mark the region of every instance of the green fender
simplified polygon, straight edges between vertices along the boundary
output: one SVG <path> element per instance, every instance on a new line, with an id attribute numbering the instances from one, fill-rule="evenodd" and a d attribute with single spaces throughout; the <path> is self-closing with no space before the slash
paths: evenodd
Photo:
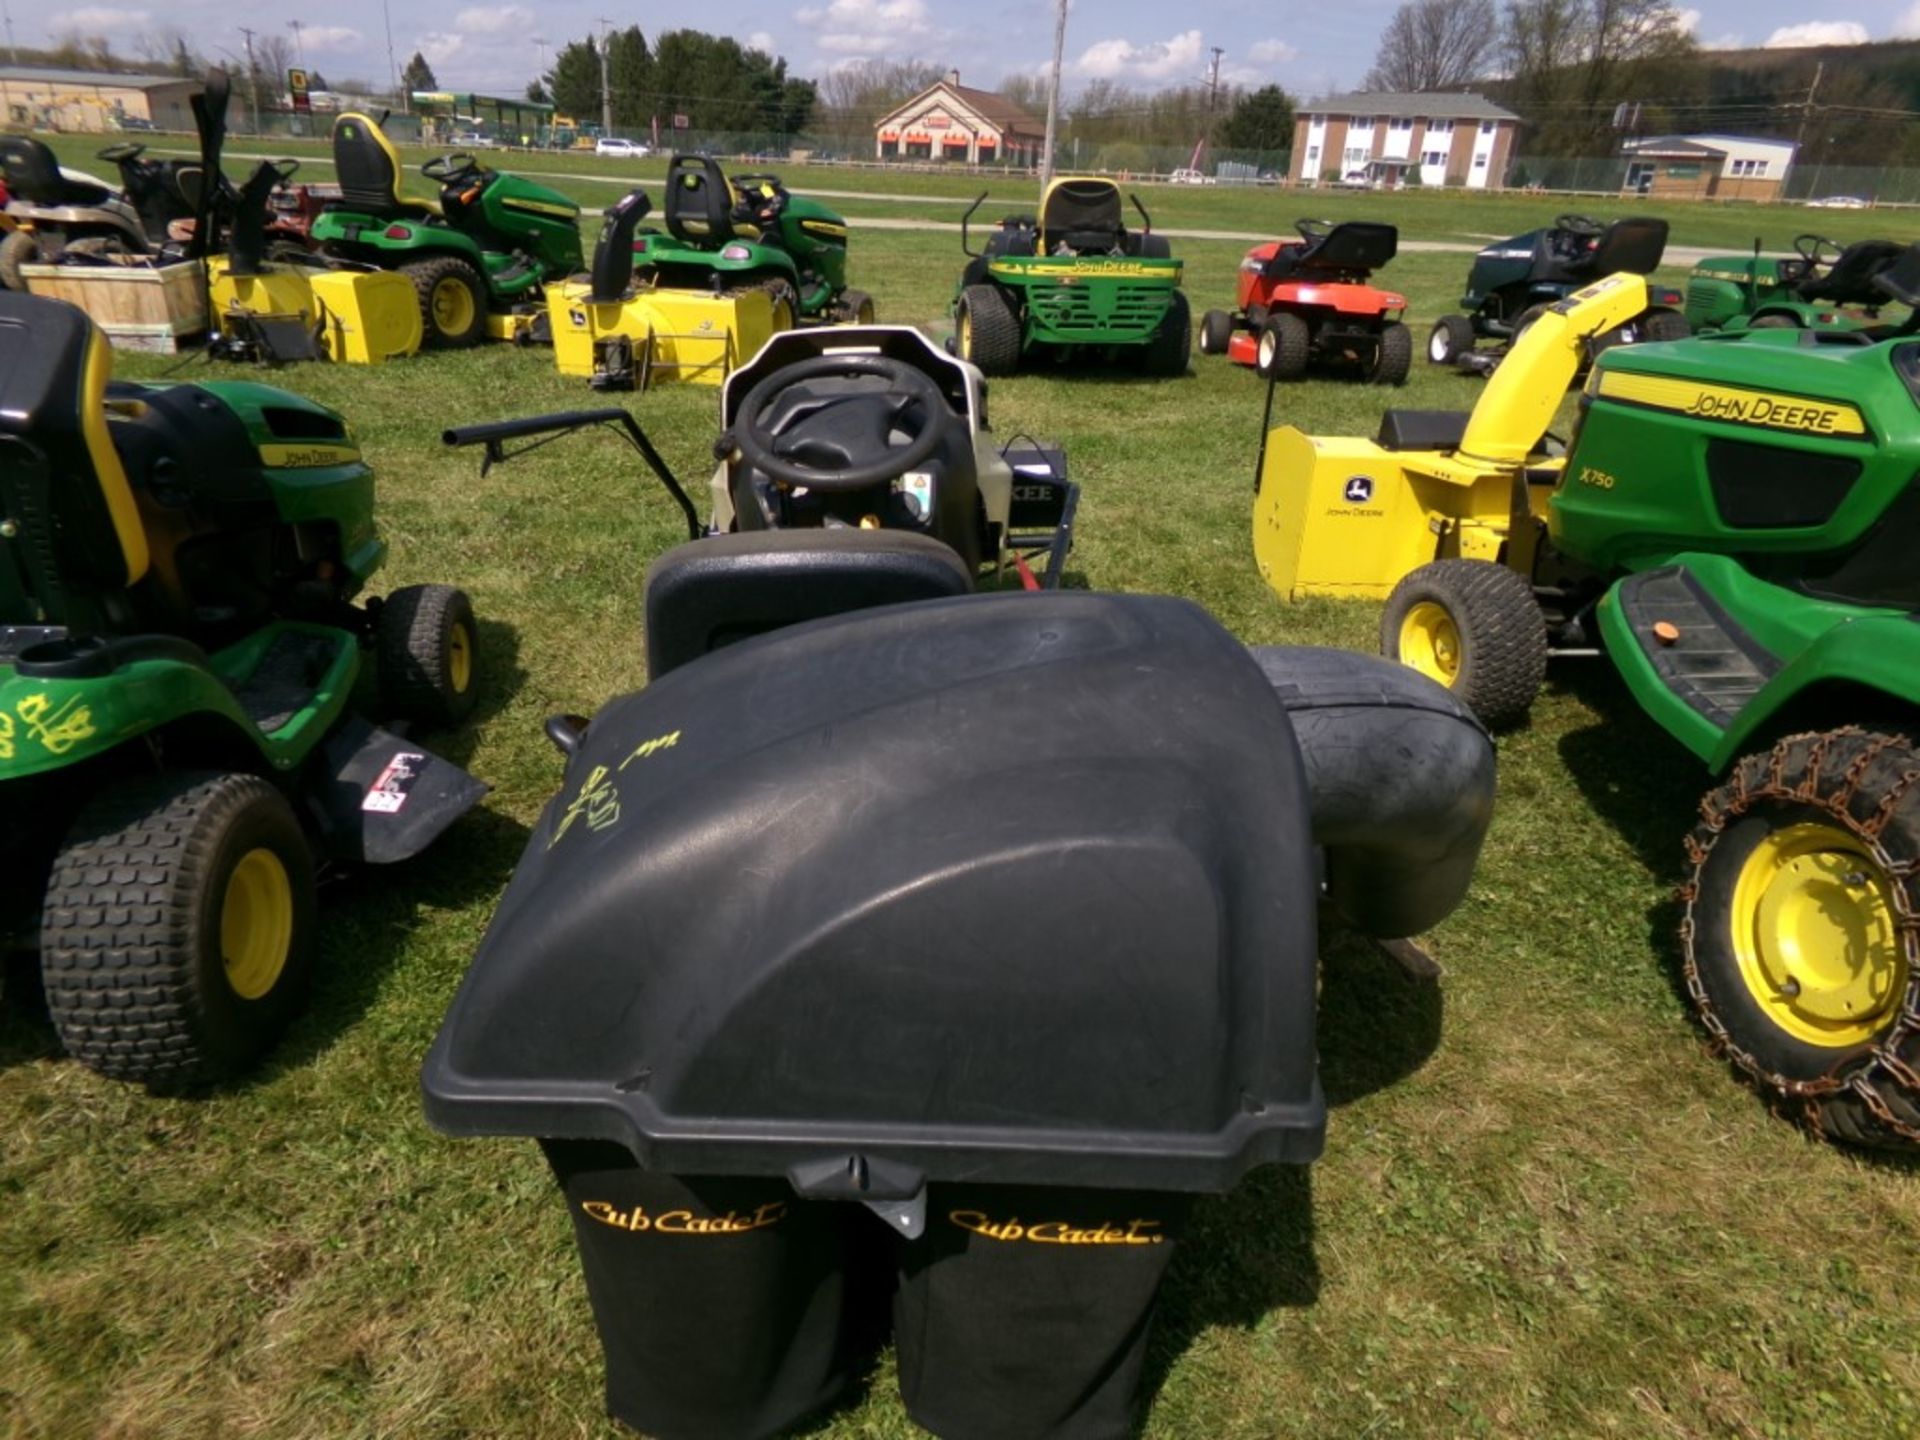
<path id="1" fill-rule="evenodd" d="M 410 219 L 384 219 L 354 212 L 324 211 L 313 223 L 309 238 L 315 243 L 358 248 L 400 261 L 440 254 L 455 256 L 469 261 L 484 274 L 488 269 L 482 247 L 470 236 L 449 226 Z"/>
<path id="2" fill-rule="evenodd" d="M 1920 625 L 1903 612 L 1865 611 L 1830 628 L 1793 657 L 1743 710 L 1707 760 L 1717 774 L 1751 749 L 1755 737 L 1789 706 L 1826 688 L 1877 692 L 1920 715 Z M 1858 720 L 1861 716 L 1835 713 L 1814 723 L 1843 724 Z"/>
<path id="3" fill-rule="evenodd" d="M 191 717 L 213 717 L 232 724 L 236 744 L 246 745 L 277 770 L 298 765 L 345 711 L 360 664 L 358 643 L 346 643 L 307 705 L 270 736 L 262 736 L 237 702 L 230 684 L 250 674 L 276 636 L 288 630 L 335 633 L 326 626 L 274 624 L 211 656 L 211 668 L 171 658 L 138 660 L 100 678 L 61 679 L 21 676 L 12 665 L 0 666 L 0 783 L 62 769 L 105 754 L 152 731 Z"/>
<path id="4" fill-rule="evenodd" d="M 669 236 L 645 233 L 635 241 L 636 264 L 671 266 L 698 266 L 722 274 L 747 274 L 772 271 L 798 285 L 799 272 L 792 255 L 783 248 L 749 240 L 734 239 L 717 251 L 684 244 Z"/>

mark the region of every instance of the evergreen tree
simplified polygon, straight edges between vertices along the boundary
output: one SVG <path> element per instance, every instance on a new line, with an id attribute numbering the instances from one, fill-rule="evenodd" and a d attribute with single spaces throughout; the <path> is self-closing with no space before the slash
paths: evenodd
<path id="1" fill-rule="evenodd" d="M 416 51 L 403 69 L 401 75 L 401 86 L 408 94 L 416 91 L 429 92 L 438 90 L 438 83 L 430 65 L 420 52 Z"/>
<path id="2" fill-rule="evenodd" d="M 1291 146 L 1294 132 L 1294 102 L 1280 87 L 1270 85 L 1238 96 L 1231 110 L 1217 132 L 1217 144 L 1224 149 L 1263 151 L 1285 150 Z"/>

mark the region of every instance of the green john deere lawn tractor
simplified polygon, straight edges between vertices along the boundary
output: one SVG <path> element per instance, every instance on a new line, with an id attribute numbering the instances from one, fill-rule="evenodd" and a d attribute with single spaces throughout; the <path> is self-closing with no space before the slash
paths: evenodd
<path id="1" fill-rule="evenodd" d="M 806 322 L 873 324 L 875 313 L 871 296 L 847 286 L 848 228 L 843 218 L 815 200 L 788 192 L 778 176 L 765 174 L 726 176 L 714 159 L 698 155 L 675 155 L 669 163 L 662 214 L 668 233 L 642 232 L 633 241 L 635 270 L 642 281 L 662 289 L 721 294 L 763 288 L 772 300 L 775 332 Z"/>
<path id="2" fill-rule="evenodd" d="M 1047 187 L 1039 216 L 1007 216 L 980 253 L 972 250 L 967 226 L 986 196 L 983 192 L 963 218 L 962 246 L 970 257 L 954 296 L 955 352 L 989 375 L 1012 374 L 1027 359 L 1049 353 L 1058 359 L 1086 351 L 1114 360 L 1130 354 L 1152 375 L 1182 375 L 1189 366 L 1192 327 L 1189 303 L 1181 288 L 1182 264 L 1173 258 L 1166 238 L 1152 234 L 1150 217 L 1134 196 L 1144 227 L 1137 232 L 1126 229 L 1118 185 L 1102 178 L 1060 178 Z"/>
<path id="3" fill-rule="evenodd" d="M 1685 316 L 1695 331 L 1779 328 L 1816 329 L 1853 329 L 1876 323 L 1887 296 L 1874 286 L 1874 276 L 1901 257 L 1905 247 L 1890 241 L 1869 240 L 1842 247 L 1823 237 L 1806 233 L 1795 238 L 1793 256 L 1763 256 L 1757 240 L 1751 255 L 1712 256 L 1699 261 L 1690 272 L 1685 301 Z"/>
<path id="4" fill-rule="evenodd" d="M 1579 426 L 1564 462 L 1517 470 L 1512 522 L 1488 558 L 1461 558 L 1466 539 L 1402 581 L 1382 624 L 1386 647 L 1457 688 L 1530 698 L 1549 652 L 1603 645 L 1640 707 L 1719 777 L 1687 841 L 1680 940 L 1686 989 L 1715 1044 L 1776 1104 L 1838 1140 L 1920 1151 L 1920 565 L 1920 310 L 1903 325 L 1844 331 L 1782 329 L 1605 350 L 1587 383 Z M 1920 246 L 1876 276 L 1878 298 L 1920 306 Z"/>
<path id="5" fill-rule="evenodd" d="M 332 147 L 343 198 L 315 219 L 309 237 L 327 258 L 406 273 L 418 293 L 426 347 L 451 348 L 474 345 L 486 338 L 521 339 L 544 326 L 543 286 L 583 269 L 578 204 L 553 189 L 487 167 L 463 152 L 438 157 L 421 166 L 421 174 L 441 186 L 438 201 L 411 200 L 402 194 L 399 155 L 373 118 L 348 112 L 335 121 Z"/>
<path id="6" fill-rule="evenodd" d="M 48 1011 L 68 1052 L 108 1076 L 170 1089 L 229 1077 L 263 1052 L 301 1008 L 317 927 L 315 871 L 324 865 L 398 862 L 426 847 L 485 792 L 461 768 L 352 712 L 364 648 L 375 652 L 382 711 L 438 726 L 463 720 L 476 700 L 477 629 L 466 597 L 448 586 L 417 586 L 354 604 L 386 551 L 373 522 L 373 475 L 337 414 L 286 392 L 250 383 L 115 384 L 105 337 L 78 309 L 46 298 L 0 293 L 0 816 L 0 960 L 37 955 Z"/>

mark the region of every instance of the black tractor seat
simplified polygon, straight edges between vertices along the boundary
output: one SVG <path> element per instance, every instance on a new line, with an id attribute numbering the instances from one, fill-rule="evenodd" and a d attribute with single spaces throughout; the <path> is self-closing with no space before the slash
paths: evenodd
<path id="1" fill-rule="evenodd" d="M 1264 277 L 1271 280 L 1301 279 L 1361 281 L 1393 259 L 1397 251 L 1397 227 L 1379 222 L 1345 222 L 1298 245 L 1282 245 L 1262 269 Z"/>
<path id="2" fill-rule="evenodd" d="M 666 179 L 663 219 L 671 235 L 685 245 L 716 249 L 736 237 L 734 193 L 719 165 L 711 157 L 696 155 L 674 155 L 670 161 Z"/>
<path id="3" fill-rule="evenodd" d="M 111 198 L 114 192 L 104 185 L 74 180 L 63 174 L 51 149 L 42 142 L 27 136 L 0 136 L 0 175 L 12 197 L 47 207 L 98 205 Z"/>
<path id="4" fill-rule="evenodd" d="M 332 148 L 341 195 L 338 208 L 379 218 L 440 219 L 438 205 L 404 196 L 400 189 L 403 171 L 397 152 L 376 123 L 365 115 L 349 112 L 337 117 L 332 132 Z"/>
<path id="5" fill-rule="evenodd" d="M 1039 247 L 1042 254 L 1069 253 L 1079 255 L 1129 253 L 1129 237 L 1123 218 L 1119 189 L 1109 181 L 1090 179 L 1055 180 L 1046 194 L 1041 214 Z"/>
<path id="6" fill-rule="evenodd" d="M 1661 263 L 1670 228 L 1665 219 L 1638 217 L 1613 221 L 1605 228 L 1595 245 L 1580 258 L 1564 266 L 1566 277 L 1575 280 L 1595 280 L 1618 273 L 1651 274 Z"/>
<path id="7" fill-rule="evenodd" d="M 1887 296 L 1875 283 L 1878 276 L 1906 254 L 1908 247 L 1890 241 L 1870 240 L 1848 245 L 1825 273 L 1802 281 L 1795 289 L 1800 298 L 1809 301 L 1826 301 L 1838 304 L 1879 305 Z"/>

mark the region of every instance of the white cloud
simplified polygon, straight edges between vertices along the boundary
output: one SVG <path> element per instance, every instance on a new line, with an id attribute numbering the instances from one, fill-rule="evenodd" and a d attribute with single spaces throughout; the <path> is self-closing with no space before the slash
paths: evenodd
<path id="1" fill-rule="evenodd" d="M 508 4 L 496 6 L 470 8 L 460 12 L 453 21 L 457 31 L 467 34 L 497 34 L 528 29 L 532 22 L 532 13 L 520 5 Z"/>
<path id="2" fill-rule="evenodd" d="M 1920 0 L 1896 19 L 1890 32 L 1891 38 L 1904 39 L 1920 37 Z"/>
<path id="3" fill-rule="evenodd" d="M 131 10 L 106 7 L 84 7 L 48 16 L 43 23 L 47 34 L 75 31 L 86 34 L 107 34 L 148 24 L 152 18 L 151 12 L 144 10 Z"/>
<path id="4" fill-rule="evenodd" d="M 356 48 L 362 40 L 361 32 L 347 27 L 303 25 L 299 33 L 299 45 L 303 51 L 319 53 L 344 51 Z"/>
<path id="5" fill-rule="evenodd" d="M 851 55 L 876 55 L 894 50 L 903 39 L 933 34 L 933 13 L 927 0 L 831 0 L 825 7 L 804 7 L 793 13 L 797 23 L 820 32 L 814 42 L 821 51 Z"/>
<path id="6" fill-rule="evenodd" d="M 428 32 L 419 36 L 414 46 L 431 66 L 438 67 L 465 51 L 465 40 L 461 35 L 439 32 Z"/>
<path id="7" fill-rule="evenodd" d="M 1696 34 L 1702 13 L 1696 8 L 1683 8 L 1675 11 L 1674 19 L 1676 27 L 1682 34 Z"/>
<path id="8" fill-rule="evenodd" d="M 1869 43 L 1870 36 L 1865 26 L 1857 21 L 1814 21 L 1778 28 L 1764 41 L 1764 48 L 1795 48 L 1830 45 L 1857 45 Z"/>
<path id="9" fill-rule="evenodd" d="M 1738 33 L 1727 33 L 1712 39 L 1701 42 L 1702 49 L 1713 51 L 1718 50 L 1722 51 L 1748 48 L 1743 36 Z"/>
<path id="10" fill-rule="evenodd" d="M 769 31 L 759 30 L 748 36 L 746 42 L 746 48 L 772 55 L 777 53 L 777 43 L 774 36 Z"/>
<path id="11" fill-rule="evenodd" d="M 1120 38 L 1102 40 L 1089 47 L 1070 67 L 1075 74 L 1093 78 L 1163 81 L 1200 78 L 1203 70 L 1203 33 L 1198 29 L 1193 29 L 1164 41 L 1138 45 Z"/>
<path id="12" fill-rule="evenodd" d="M 1255 42 L 1248 51 L 1249 57 L 1255 62 L 1261 64 L 1273 64 L 1291 60 L 1297 57 L 1299 52 L 1295 46 L 1277 39 L 1266 39 Z"/>

